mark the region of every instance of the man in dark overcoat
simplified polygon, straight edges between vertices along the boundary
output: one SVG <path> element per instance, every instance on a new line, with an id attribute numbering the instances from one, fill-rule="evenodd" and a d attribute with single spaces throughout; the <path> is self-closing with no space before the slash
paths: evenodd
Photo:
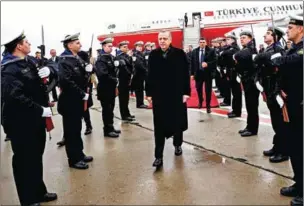
<path id="1" fill-rule="evenodd" d="M 170 32 L 166 31 L 161 31 L 158 36 L 158 39 L 160 47 L 154 50 L 150 54 L 148 64 L 148 75 L 146 87 L 147 100 L 153 104 L 154 135 L 155 137 L 155 159 L 153 166 L 158 168 L 162 166 L 163 162 L 162 158 L 165 143 L 165 139 L 173 136 L 173 144 L 175 148 L 175 155 L 178 156 L 182 154 L 182 150 L 181 146 L 183 141 L 183 132 L 188 129 L 187 109 L 186 102 L 190 95 L 190 77 L 187 56 L 183 50 L 171 46 L 172 37 Z"/>

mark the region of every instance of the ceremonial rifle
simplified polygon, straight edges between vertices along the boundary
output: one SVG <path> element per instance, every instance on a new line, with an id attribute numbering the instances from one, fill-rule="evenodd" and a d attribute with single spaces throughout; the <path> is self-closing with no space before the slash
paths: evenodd
<path id="1" fill-rule="evenodd" d="M 89 55 L 89 64 L 92 57 L 92 50 L 93 44 L 94 34 L 92 34 L 91 45 L 90 49 L 89 47 L 89 53 L 88 51 Z M 87 107 L 88 100 L 84 100 L 84 110 L 85 112 L 88 108 L 87 109 L 88 105 Z M 91 81 L 90 74 L 88 73 L 88 85 L 90 81 Z M 90 91 L 89 84 L 87 87 L 87 94 L 89 94 L 89 89 Z"/>
<path id="2" fill-rule="evenodd" d="M 45 58 L 44 60 L 45 52 L 44 35 L 44 29 L 42 24 L 41 30 L 42 40 L 42 44 L 39 46 L 38 47 L 41 51 L 41 59 L 39 69 L 43 68 L 45 65 Z M 51 135 L 50 131 L 55 128 L 51 117 L 46 117 L 46 129 L 48 133 L 49 131 L 49 137 L 51 140 Z M 46 95 L 47 101 L 48 106 L 51 108 L 51 105 L 49 101 L 49 93 L 47 91 L 47 82 L 48 84 L 47 78 L 43 78 L 43 83 L 45 86 Z M 51 110 L 52 112 L 52 109 Z"/>
<path id="3" fill-rule="evenodd" d="M 287 96 L 283 90 L 282 89 L 279 95 L 283 98 L 284 103 L 282 107 L 283 121 L 285 122 L 289 122 L 289 117 L 287 108 L 286 104 L 286 100 Z M 275 30 L 275 26 L 273 18 L 273 16 L 271 13 L 272 27 L 274 39 L 273 49 L 275 49 L 275 43 L 277 42 L 277 38 Z M 278 69 L 276 66 L 275 70 L 278 71 Z"/>

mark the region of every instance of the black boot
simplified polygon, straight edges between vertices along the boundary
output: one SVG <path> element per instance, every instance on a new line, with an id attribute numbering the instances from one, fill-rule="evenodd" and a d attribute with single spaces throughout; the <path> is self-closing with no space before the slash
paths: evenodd
<path id="1" fill-rule="evenodd" d="M 273 163 L 278 163 L 289 160 L 289 156 L 286 156 L 282 154 L 276 154 L 272 156 L 269 158 L 269 161 Z"/>
<path id="2" fill-rule="evenodd" d="M 176 146 L 175 149 L 175 155 L 178 156 L 182 155 L 182 147 L 180 146 Z"/>
<path id="3" fill-rule="evenodd" d="M 86 127 L 86 129 L 84 133 L 86 135 L 93 133 L 92 132 L 92 126 L 88 126 L 90 127 Z"/>
<path id="4" fill-rule="evenodd" d="M 154 162 L 153 163 L 153 167 L 155 167 L 159 168 L 163 166 L 163 162 L 162 158 L 156 158 Z"/>
<path id="5" fill-rule="evenodd" d="M 280 193 L 281 195 L 289 197 L 295 197 L 299 195 L 300 195 L 296 187 L 296 184 L 291 185 L 293 186 L 285 187 L 281 188 Z"/>
<path id="6" fill-rule="evenodd" d="M 56 193 L 46 193 L 40 200 L 40 202 L 48 202 L 56 200 L 58 198 Z"/>
<path id="7" fill-rule="evenodd" d="M 76 163 L 71 163 L 68 165 L 72 168 L 79 169 L 88 169 L 89 167 L 87 163 L 86 163 L 82 160 Z"/>
<path id="8" fill-rule="evenodd" d="M 61 141 L 57 142 L 57 144 L 60 148 L 61 147 L 65 145 L 65 141 L 64 136 Z"/>
<path id="9" fill-rule="evenodd" d="M 104 137 L 117 138 L 119 137 L 119 134 L 113 131 L 109 132 L 104 132 Z"/>
<path id="10" fill-rule="evenodd" d="M 293 198 L 290 203 L 291 203 L 291 206 L 303 206 L 303 197 L 299 196 L 298 196 L 294 198 Z"/>
<path id="11" fill-rule="evenodd" d="M 269 156 L 270 157 L 274 155 L 275 155 L 275 148 L 274 147 L 269 150 L 267 150 L 263 151 L 264 156 Z"/>
<path id="12" fill-rule="evenodd" d="M 91 162 L 93 161 L 93 157 L 91 156 L 84 156 L 83 161 L 84 162 L 86 163 Z"/>

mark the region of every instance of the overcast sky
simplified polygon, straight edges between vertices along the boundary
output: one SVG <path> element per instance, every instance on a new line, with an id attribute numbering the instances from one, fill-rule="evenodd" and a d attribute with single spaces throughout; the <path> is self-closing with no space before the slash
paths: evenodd
<path id="1" fill-rule="evenodd" d="M 90 2 L 86 1 L 80 2 L 61 2 L 57 1 L 51 2 L 12 2 L 6 1 L 1 3 L 1 44 L 13 35 L 20 33 L 23 29 L 32 46 L 32 55 L 37 51 L 37 46 L 41 44 L 41 25 L 44 24 L 46 51 L 47 58 L 49 55 L 49 50 L 54 47 L 57 51 L 58 55 L 64 50 L 60 42 L 66 34 L 72 34 L 77 32 L 81 32 L 80 39 L 83 45 L 82 49 L 87 50 L 90 46 L 91 36 L 93 32 L 95 37 L 104 33 L 104 27 L 110 23 L 114 23 L 118 25 L 134 22 L 140 20 L 148 20 L 165 18 L 183 18 L 183 14 L 187 11 L 191 11 L 195 10 L 199 11 L 211 9 L 213 10 L 221 8 L 236 8 L 242 6 L 253 6 L 259 4 L 274 4 L 277 2 L 269 2 L 263 1 L 253 2 L 241 1 L 233 2 L 209 1 L 177 2 L 171 1 L 167 2 L 163 1 L 157 1 L 153 2 L 145 1 L 140 2 L 136 1 L 118 1 L 108 2 L 104 1 L 96 2 L 94 1 Z M 93 51 L 101 47 L 96 38 L 94 40 Z M 1 47 L 1 54 L 3 51 L 3 47 Z"/>

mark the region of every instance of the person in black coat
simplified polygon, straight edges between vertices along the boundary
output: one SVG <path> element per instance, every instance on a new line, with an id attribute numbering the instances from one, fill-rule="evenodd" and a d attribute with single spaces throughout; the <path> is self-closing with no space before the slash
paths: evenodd
<path id="1" fill-rule="evenodd" d="M 192 54 L 191 67 L 191 75 L 195 77 L 194 78 L 196 82 L 196 87 L 198 95 L 199 103 L 198 108 L 202 108 L 203 97 L 203 93 L 202 89 L 203 87 L 203 83 L 205 83 L 206 102 L 207 112 L 211 114 L 211 107 L 210 105 L 212 89 L 212 73 L 213 75 L 215 68 L 216 70 L 216 54 L 214 49 L 207 46 L 207 44 L 206 40 L 202 37 L 199 41 L 199 47 L 193 50 Z"/>
<path id="2" fill-rule="evenodd" d="M 180 49 L 171 46 L 172 37 L 170 32 L 163 31 L 159 33 L 158 37 L 160 48 L 155 49 L 150 53 L 148 65 L 149 65 L 147 83 L 146 88 L 147 100 L 153 103 L 153 115 L 155 144 L 155 159 L 153 166 L 160 168 L 163 164 L 163 152 L 166 138 L 173 136 L 173 144 L 175 147 L 175 155 L 181 155 L 182 153 L 183 132 L 188 129 L 187 110 L 186 102 L 190 95 L 190 74 L 189 74 L 187 57 L 184 51 Z"/>
<path id="3" fill-rule="evenodd" d="M 84 61 L 77 55 L 81 47 L 81 44 L 78 38 L 79 37 L 79 33 L 72 35 L 67 35 L 62 42 L 65 50 L 60 56 L 60 59 L 58 64 L 59 72 L 59 83 L 61 90 L 58 103 L 58 113 L 62 115 L 65 144 L 66 151 L 68 158 L 68 162 L 70 167 L 78 169 L 88 169 L 89 167 L 87 163 L 93 161 L 93 157 L 85 155 L 83 151 L 83 144 L 81 136 L 82 124 L 82 119 L 84 111 L 84 101 L 88 100 L 89 96 L 86 90 L 88 79 L 86 75 L 87 73 L 92 71 L 92 65 L 85 65 Z"/>
<path id="4" fill-rule="evenodd" d="M 3 103 L 2 107 L 3 125 L 5 131 L 11 139 L 11 145 L 13 153 L 12 161 L 13 173 L 18 195 L 21 205 L 35 205 L 39 206 L 41 202 L 47 202 L 57 199 L 56 193 L 48 193 L 46 186 L 43 180 L 43 154 L 45 149 L 46 135 L 46 117 L 52 117 L 52 112 L 48 104 L 48 95 L 42 79 L 57 75 L 55 69 L 54 65 L 50 64 L 38 68 L 38 61 L 33 57 L 27 55 L 30 53 L 30 44 L 23 33 L 4 44 L 5 48 L 1 65 L 1 100 Z"/>
<path id="5" fill-rule="evenodd" d="M 50 62 L 53 62 L 58 65 L 59 59 L 60 58 L 56 55 L 56 51 L 55 49 L 51 49 L 50 52 L 51 58 L 47 60 Z M 53 102 L 57 102 L 58 100 L 57 92 L 56 87 L 57 86 L 59 85 L 56 85 L 52 90 L 52 92 Z"/>

